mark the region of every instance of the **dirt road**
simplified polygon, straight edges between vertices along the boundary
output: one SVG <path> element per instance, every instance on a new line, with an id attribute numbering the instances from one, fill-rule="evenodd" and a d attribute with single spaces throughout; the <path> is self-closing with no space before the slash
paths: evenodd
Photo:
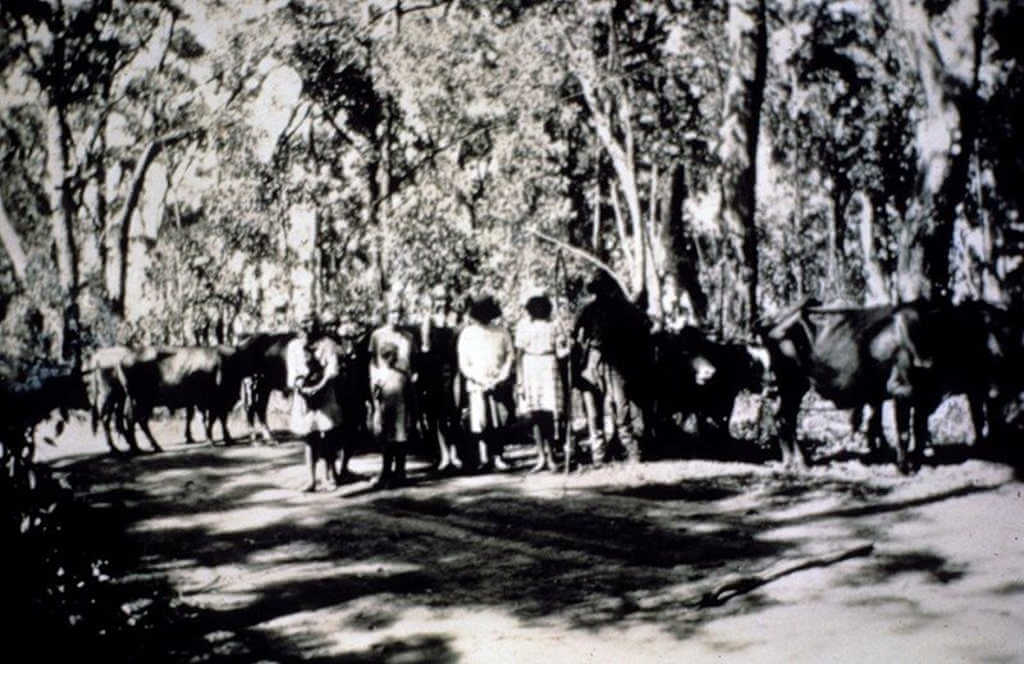
<path id="1" fill-rule="evenodd" d="M 77 491 L 99 509 L 118 509 L 127 522 L 123 545 L 138 558 L 133 578 L 168 584 L 190 619 L 155 639 L 173 660 L 223 661 L 486 662 L 899 662 L 1024 661 L 1024 487 L 1007 467 L 979 460 L 937 457 L 915 477 L 902 477 L 891 467 L 840 461 L 794 477 L 762 464 L 670 460 L 563 475 L 527 475 L 527 448 L 513 454 L 522 470 L 507 473 L 439 478 L 416 462 L 410 487 L 374 492 L 367 481 L 379 466 L 379 455 L 357 456 L 352 467 L 368 479 L 331 492 L 299 493 L 305 478 L 298 444 L 181 447 L 125 461 L 101 453 L 99 442 L 75 425 L 42 457 L 75 478 Z M 157 433 L 170 441 L 180 435 L 180 423 Z"/>

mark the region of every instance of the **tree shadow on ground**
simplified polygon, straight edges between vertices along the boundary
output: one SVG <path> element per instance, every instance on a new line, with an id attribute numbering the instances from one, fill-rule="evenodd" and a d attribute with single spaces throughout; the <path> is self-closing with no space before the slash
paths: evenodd
<path id="1" fill-rule="evenodd" d="M 117 504 L 130 523 L 119 551 L 144 578 L 176 570 L 244 571 L 246 589 L 228 605 L 198 603 L 207 588 L 183 590 L 189 621 L 153 630 L 164 637 L 150 645 L 155 660 L 188 661 L 324 660 L 362 662 L 459 661 L 452 637 L 438 631 L 383 638 L 360 650 L 338 647 L 330 638 L 331 633 L 392 627 L 413 606 L 441 611 L 499 609 L 526 625 L 540 626 L 555 618 L 570 628 L 591 631 L 653 623 L 682 640 L 716 617 L 758 612 L 772 601 L 750 592 L 718 608 L 696 611 L 693 597 L 680 596 L 679 585 L 702 585 L 724 574 L 752 574 L 777 561 L 805 555 L 805 540 L 759 537 L 781 523 L 766 512 L 827 492 L 841 498 L 839 507 L 798 517 L 789 523 L 902 510 L 961 493 L 970 487 L 924 498 L 878 504 L 888 490 L 825 478 L 730 475 L 628 487 L 601 484 L 567 491 L 528 492 L 515 480 L 481 486 L 465 479 L 435 490 L 442 480 L 425 476 L 411 487 L 393 491 L 269 499 L 264 494 L 275 486 L 264 478 L 245 480 L 255 471 L 282 469 L 300 462 L 301 449 L 277 449 L 268 455 L 226 456 L 218 451 L 165 453 L 128 466 L 101 460 L 96 468 L 112 473 L 88 498 L 97 505 Z M 878 576 L 923 568 L 936 575 L 956 572 L 945 564 L 909 556 L 878 563 Z M 322 612 L 336 613 L 336 627 L 299 627 L 284 636 L 272 627 L 286 618 Z M 694 507 L 739 497 L 754 489 L 766 496 L 755 513 L 741 507 L 694 513 Z M 204 486 L 202 496 L 182 496 L 188 480 Z M 236 523 L 238 512 L 253 513 L 252 522 Z M 273 508 L 274 517 L 258 518 L 258 508 Z M 884 531 L 857 534 L 884 540 Z M 378 612 L 367 617 L 364 603 L 372 603 Z M 157 527 L 149 518 L 164 519 Z"/>
<path id="2" fill-rule="evenodd" d="M 760 464 L 779 459 L 778 450 L 776 444 L 762 444 L 752 439 L 737 437 L 724 433 L 701 435 L 690 433 L 676 426 L 666 426 L 659 429 L 657 437 L 651 442 L 649 452 L 644 456 L 652 460 L 671 459 L 693 459 Z"/>
<path id="3" fill-rule="evenodd" d="M 901 575 L 919 573 L 923 574 L 932 582 L 939 584 L 948 584 L 964 577 L 966 570 L 963 566 L 955 566 L 945 558 L 931 551 L 911 550 L 912 551 L 889 552 L 880 554 L 858 572 L 857 576 L 849 580 L 850 586 L 859 586 L 877 584 Z"/>

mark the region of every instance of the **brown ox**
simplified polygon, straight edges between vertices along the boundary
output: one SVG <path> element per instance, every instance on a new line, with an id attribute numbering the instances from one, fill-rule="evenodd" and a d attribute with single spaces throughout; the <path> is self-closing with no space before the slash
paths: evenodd
<path id="1" fill-rule="evenodd" d="M 215 421 L 220 420 L 225 444 L 233 443 L 227 425 L 227 417 L 239 398 L 244 371 L 234 348 L 221 346 L 147 348 L 131 352 L 117 366 L 118 379 L 127 395 L 128 405 L 127 435 L 130 448 L 134 453 L 138 448 L 133 428 L 138 423 L 155 451 L 160 449 L 149 428 L 148 422 L 155 407 L 162 406 L 172 409 L 193 407 L 203 413 L 207 439 L 213 444 L 212 429 Z"/>

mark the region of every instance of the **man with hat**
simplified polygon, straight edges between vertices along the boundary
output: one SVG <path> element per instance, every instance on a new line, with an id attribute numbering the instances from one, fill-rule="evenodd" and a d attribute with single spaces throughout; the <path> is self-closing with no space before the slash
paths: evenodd
<path id="1" fill-rule="evenodd" d="M 617 437 L 630 462 L 641 461 L 640 441 L 644 434 L 644 412 L 646 401 L 644 383 L 651 366 L 650 326 L 646 314 L 629 300 L 613 278 L 604 271 L 599 271 L 586 287 L 592 298 L 578 313 L 572 334 L 577 352 L 575 359 L 573 381 L 583 394 L 586 403 L 592 455 L 595 465 L 607 460 L 605 443 Z M 603 430 L 597 419 L 599 415 L 603 418 Z"/>

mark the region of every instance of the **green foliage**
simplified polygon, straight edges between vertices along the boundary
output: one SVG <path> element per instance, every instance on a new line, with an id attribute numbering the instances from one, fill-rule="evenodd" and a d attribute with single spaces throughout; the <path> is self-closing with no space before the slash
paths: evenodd
<path id="1" fill-rule="evenodd" d="M 635 191 L 643 217 L 659 224 L 673 167 L 683 164 L 689 196 L 686 227 L 699 245 L 687 251 L 713 305 L 737 282 L 722 263 L 731 255 L 712 207 L 719 184 L 723 98 L 731 55 L 724 52 L 728 2 L 570 2 L 478 0 L 406 8 L 399 19 L 391 9 L 320 0 L 304 0 L 271 7 L 243 2 L 213 40 L 199 17 L 225 18 L 219 3 L 84 2 L 55 11 L 46 3 L 3 5 L 5 89 L 27 80 L 32 86 L 0 110 L 4 202 L 46 288 L 52 287 L 52 218 L 45 153 L 48 106 L 61 106 L 73 145 L 68 176 L 81 277 L 99 343 L 116 338 L 118 320 L 101 320 L 111 302 L 108 252 L 144 149 L 161 134 L 193 128 L 186 141 L 160 149 L 169 184 L 165 195 L 142 194 L 159 219 L 144 234 L 137 219 L 130 232 L 131 266 L 146 279 L 127 312 L 153 340 L 192 341 L 199 325 L 268 327 L 300 289 L 299 270 L 314 280 L 313 301 L 369 317 L 389 292 L 417 296 L 440 281 L 458 295 L 492 292 L 512 309 L 523 286 L 536 282 L 557 290 L 594 268 L 529 233 L 535 231 L 585 250 L 628 278 L 629 242 L 621 242 L 609 194 Z M 801 292 L 857 300 L 866 284 L 859 240 L 860 194 L 871 210 L 875 248 L 884 274 L 892 274 L 906 214 L 918 193 L 914 132 L 923 105 L 912 50 L 890 3 L 801 1 L 770 7 L 770 59 L 763 128 L 772 146 L 760 170 L 758 224 L 763 304 L 778 306 Z M 977 162 L 964 211 L 967 220 L 994 224 L 997 257 L 1024 253 L 1018 192 L 1022 166 L 1017 120 L 1024 85 L 1015 28 L 1022 22 L 1017 3 L 990 2 L 979 94 Z M 58 319 L 64 302 L 59 293 L 18 287 L 5 263 L 0 268 L 8 318 L 36 305 Z M 634 174 L 627 187 L 594 129 L 599 115 L 608 115 L 612 141 L 627 150 Z M 836 262 L 823 255 L 831 228 L 838 230 Z M 314 223 L 306 241 L 296 233 L 295 213 Z M 1006 285 L 1021 288 L 1017 266 L 1003 266 Z M 593 102 L 581 92 L 580 75 L 595 82 Z M 274 89 L 290 77 L 298 82 L 293 94 Z"/>

